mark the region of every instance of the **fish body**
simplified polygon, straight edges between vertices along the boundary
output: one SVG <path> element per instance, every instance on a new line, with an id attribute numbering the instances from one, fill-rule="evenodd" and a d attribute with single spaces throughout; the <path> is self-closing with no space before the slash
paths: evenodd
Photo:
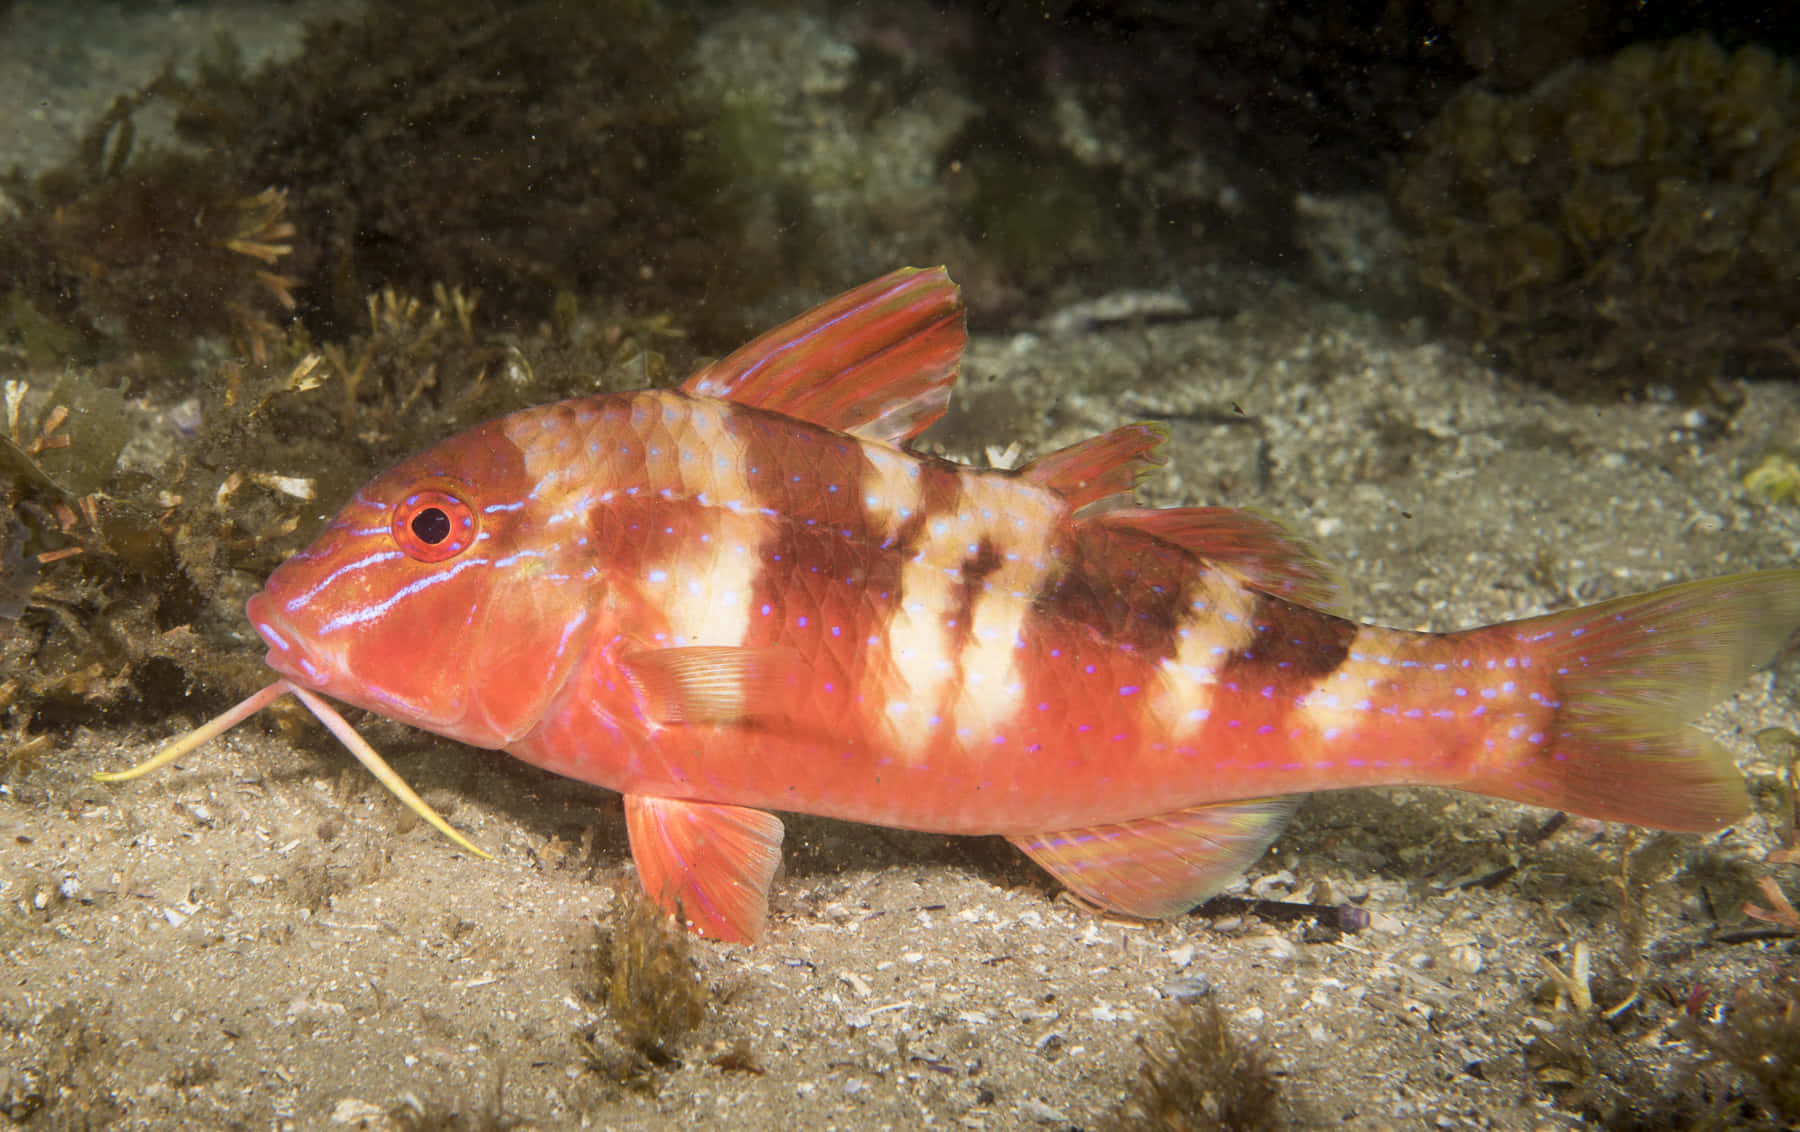
<path id="1" fill-rule="evenodd" d="M 746 941 L 759 935 L 782 832 L 775 809 L 948 834 L 1003 834 L 1083 896 L 1131 915 L 1172 916 L 1216 891 L 1264 851 L 1304 792 L 1397 783 L 1454 787 L 1669 829 L 1715 830 L 1745 812 L 1746 796 L 1729 754 L 1685 725 L 1768 659 L 1800 621 L 1800 570 L 1737 575 L 1519 622 L 1439 635 L 1364 626 L 1327 611 L 1331 587 L 1313 559 L 1272 522 L 1225 508 L 1132 508 L 1131 488 L 1158 461 L 1159 429 L 1133 424 L 1012 470 L 972 469 L 904 447 L 944 411 L 965 339 L 958 293 L 941 270 L 897 272 L 829 302 L 670 389 L 593 397 L 532 408 L 489 422 L 406 460 L 361 489 L 312 545 L 279 567 L 247 608 L 274 668 L 295 685 L 624 794 L 634 857 L 648 894 L 707 935 Z"/>

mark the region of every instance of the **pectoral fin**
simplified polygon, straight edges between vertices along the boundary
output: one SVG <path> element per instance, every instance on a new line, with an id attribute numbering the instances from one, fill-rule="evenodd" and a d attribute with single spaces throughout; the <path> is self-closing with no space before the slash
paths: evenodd
<path id="1" fill-rule="evenodd" d="M 646 717 L 664 724 L 733 724 L 772 714 L 781 701 L 779 694 L 797 675 L 797 655 L 788 650 L 769 648 L 756 649 L 724 646 L 692 646 L 636 650 L 619 661 L 639 700 Z"/>
<path id="2" fill-rule="evenodd" d="M 766 915 L 768 891 L 780 857 L 783 827 L 779 819 L 765 812 L 737 806 L 675 800 L 641 795 L 625 796 L 628 836 L 642 886 L 648 897 L 701 935 L 730 942 L 749 943 L 759 939 Z"/>
<path id="3" fill-rule="evenodd" d="M 1071 890 L 1105 908 L 1143 918 L 1173 918 L 1216 893 L 1261 856 L 1280 833 L 1297 804 L 1295 798 L 1273 798 L 1193 807 L 1129 822 L 1008 838 Z"/>

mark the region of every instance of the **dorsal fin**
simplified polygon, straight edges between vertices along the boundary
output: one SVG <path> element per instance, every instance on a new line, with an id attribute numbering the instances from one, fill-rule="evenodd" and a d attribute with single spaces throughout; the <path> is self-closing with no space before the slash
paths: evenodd
<path id="1" fill-rule="evenodd" d="M 1247 585 L 1276 597 L 1330 612 L 1335 603 L 1337 586 L 1327 569 L 1310 548 L 1275 521 L 1244 509 L 1205 507 L 1163 509 L 1129 509 L 1106 512 L 1086 520 L 1139 530 L 1177 545 L 1210 562 L 1237 571 Z"/>
<path id="2" fill-rule="evenodd" d="M 915 437 L 945 412 L 967 337 L 958 289 L 941 266 L 931 270 L 903 268 L 842 294 L 748 343 L 727 357 L 694 373 L 680 387 L 684 392 L 764 408 L 869 439 L 896 445 Z"/>
<path id="3" fill-rule="evenodd" d="M 1074 510 L 1117 496 L 1128 497 L 1142 479 L 1164 461 L 1156 452 L 1167 439 L 1167 430 L 1156 423 L 1134 423 L 1057 450 L 1024 465 L 1018 472 L 1022 478 L 1060 493 Z"/>

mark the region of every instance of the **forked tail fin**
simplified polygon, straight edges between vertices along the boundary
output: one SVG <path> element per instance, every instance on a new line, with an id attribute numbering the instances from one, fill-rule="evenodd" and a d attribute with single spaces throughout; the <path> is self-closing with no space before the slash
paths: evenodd
<path id="1" fill-rule="evenodd" d="M 1567 611 L 1473 631 L 1520 645 L 1535 669 L 1547 668 L 1553 677 L 1552 715 L 1545 742 L 1479 765 L 1466 789 L 1609 820 L 1678 831 L 1711 832 L 1742 817 L 1749 805 L 1741 774 L 1728 750 L 1687 725 L 1739 688 L 1751 670 L 1768 663 L 1800 624 L 1800 569 L 1734 575 L 1688 583 Z"/>

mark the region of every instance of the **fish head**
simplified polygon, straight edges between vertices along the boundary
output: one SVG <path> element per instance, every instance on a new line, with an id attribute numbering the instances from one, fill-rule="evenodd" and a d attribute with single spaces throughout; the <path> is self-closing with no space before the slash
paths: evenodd
<path id="1" fill-rule="evenodd" d="M 411 457 L 362 487 L 311 544 L 278 567 L 246 607 L 249 619 L 268 645 L 267 663 L 290 680 L 336 699 L 478 746 L 500 748 L 528 733 L 545 714 L 580 658 L 592 630 L 590 612 L 599 576 L 584 540 L 566 524 L 550 523 L 523 451 L 502 417 Z"/>

